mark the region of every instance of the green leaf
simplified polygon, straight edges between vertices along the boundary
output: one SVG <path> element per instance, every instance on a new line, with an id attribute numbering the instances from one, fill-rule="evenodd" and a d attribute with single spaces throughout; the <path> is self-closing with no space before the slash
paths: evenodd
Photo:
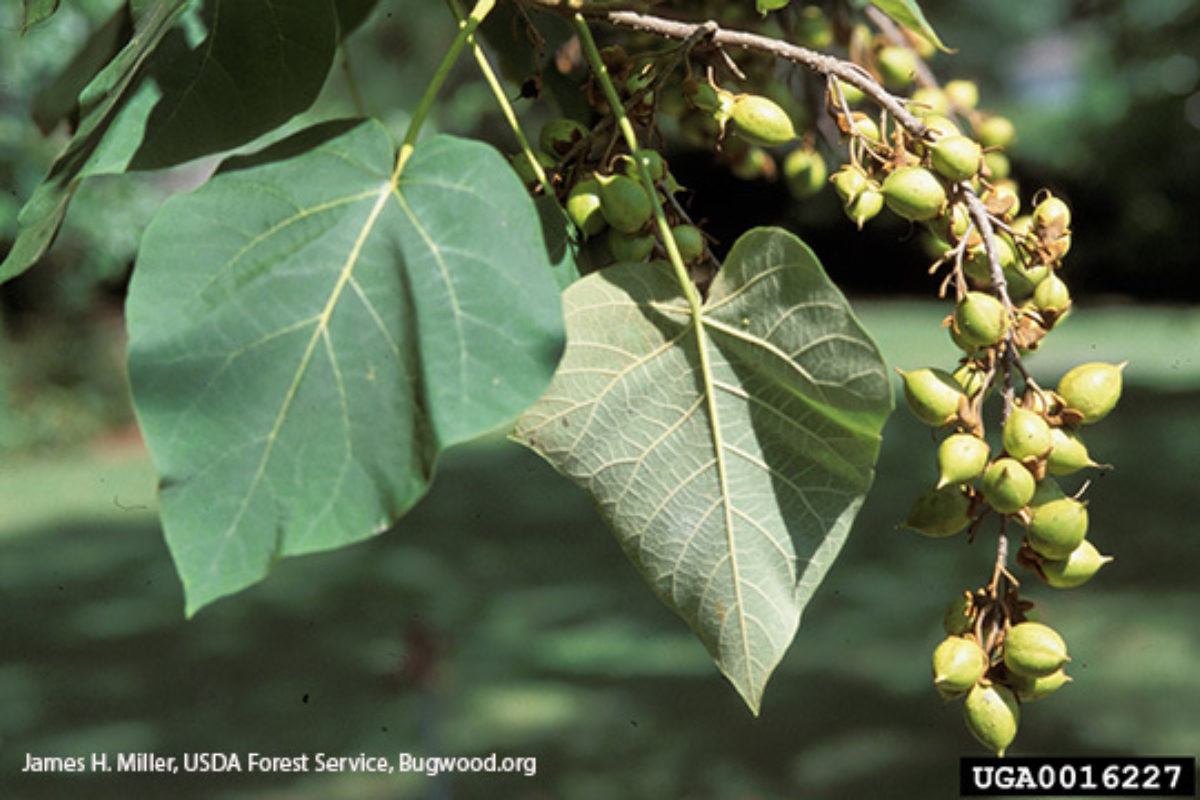
<path id="1" fill-rule="evenodd" d="M 872 4 L 889 17 L 900 25 L 922 35 L 937 47 L 944 52 L 954 52 L 943 43 L 926 18 L 916 0 L 872 0 Z"/>
<path id="2" fill-rule="evenodd" d="M 184 0 L 155 0 L 136 16 L 134 36 L 79 94 L 80 124 L 69 144 L 20 213 L 17 242 L 0 267 L 0 283 L 30 268 L 51 244 L 79 182 L 88 176 L 169 166 L 244 144 L 280 125 L 310 105 L 322 87 L 335 53 L 338 17 L 330 0 L 242 0 L 235 2 Z"/>
<path id="3" fill-rule="evenodd" d="M 59 0 L 24 0 L 24 7 L 23 32 L 36 25 L 48 19 L 58 10 Z"/>
<path id="4" fill-rule="evenodd" d="M 130 373 L 138 419 L 161 477 L 160 498 L 165 535 L 184 586 L 188 613 L 260 580 L 279 558 L 339 547 L 382 532 L 423 496 L 440 450 L 512 420 L 546 388 L 562 350 L 561 304 L 532 202 L 504 158 L 485 145 L 443 135 L 420 143 L 399 176 L 394 173 L 396 154 L 382 124 L 329 124 L 303 132 L 256 156 L 234 160 L 199 190 L 168 200 L 147 230 L 127 298 Z"/>
<path id="5" fill-rule="evenodd" d="M 131 89 L 142 67 L 185 10 L 188 0 L 157 0 L 136 23 L 134 37 L 92 81 L 81 96 L 81 104 L 85 106 L 79 125 L 63 153 L 52 166 L 49 174 L 18 213 L 18 238 L 0 266 L 0 283 L 19 275 L 35 263 L 50 245 L 65 215 L 70 198 L 84 176 L 104 171 L 95 164 L 104 161 L 101 145 L 106 137 L 119 141 L 128 130 L 128 126 L 113 125 L 119 113 L 135 94 Z"/>
<path id="6" fill-rule="evenodd" d="M 133 32 L 133 19 L 128 7 L 123 4 L 105 22 L 91 34 L 80 50 L 55 78 L 35 95 L 32 113 L 35 122 L 44 134 L 49 134 L 59 122 L 73 114 L 78 108 L 78 96 L 100 71 L 129 41 Z"/>
<path id="7" fill-rule="evenodd" d="M 802 610 L 839 551 L 873 478 L 882 425 L 892 407 L 889 377 L 877 349 L 809 249 L 799 239 L 780 229 L 758 229 L 745 234 L 734 246 L 710 290 L 697 326 L 671 269 L 662 263 L 618 265 L 581 279 L 563 294 L 569 346 L 551 387 L 519 421 L 513 437 L 535 450 L 591 495 L 625 551 L 661 600 L 690 625 L 754 713 L 758 712 L 766 681 L 794 636 Z"/>
<path id="8" fill-rule="evenodd" d="M 780 9 L 787 6 L 790 0 L 756 0 L 756 7 L 758 12 L 764 15 L 771 11 Z"/>

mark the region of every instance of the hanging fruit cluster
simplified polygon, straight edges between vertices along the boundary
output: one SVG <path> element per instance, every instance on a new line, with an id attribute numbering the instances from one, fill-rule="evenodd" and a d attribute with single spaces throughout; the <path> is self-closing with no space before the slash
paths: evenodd
<path id="1" fill-rule="evenodd" d="M 604 238 L 610 260 L 635 263 L 668 252 L 664 226 L 654 224 L 655 209 L 661 205 L 677 248 L 701 292 L 718 265 L 704 234 L 674 197 L 681 189 L 652 143 L 664 141 L 659 122 L 668 122 L 685 141 L 710 147 L 741 178 L 783 176 L 795 198 L 810 198 L 831 183 L 847 217 L 860 229 L 887 210 L 923 230 L 935 259 L 929 273 L 941 275 L 937 294 L 954 304 L 943 325 L 962 355 L 956 364 L 901 371 L 906 402 L 918 419 L 944 433 L 936 448 L 937 481 L 915 499 L 904 526 L 938 539 L 966 531 L 973 542 L 989 520 L 997 520 L 996 556 L 988 582 L 957 597 L 943 620 L 946 636 L 933 653 L 934 684 L 946 700 L 961 698 L 967 728 L 984 746 L 1002 755 L 1016 736 L 1021 705 L 1046 696 L 1068 682 L 1066 645 L 1056 631 L 1038 621 L 1009 566 L 1009 534 L 1024 531 L 1014 562 L 1053 588 L 1079 587 L 1109 561 L 1088 539 L 1087 483 L 1068 489 L 1059 483 L 1095 467 L 1080 430 L 1103 419 L 1120 399 L 1123 364 L 1086 363 L 1069 370 L 1052 390 L 1039 386 L 1022 362 L 1071 311 L 1071 294 L 1059 274 L 1071 244 L 1071 210 L 1064 200 L 1043 189 L 1026 215 L 1007 154 L 1017 135 L 1011 120 L 979 108 L 978 86 L 963 79 L 938 85 L 926 63 L 936 50 L 926 37 L 900 27 L 876 9 L 757 0 L 759 13 L 782 9 L 761 23 L 776 39 L 739 33 L 738 63 L 718 44 L 716 24 L 690 26 L 641 16 L 633 26 L 652 51 L 632 58 L 620 45 L 601 51 L 605 75 L 591 75 L 584 87 L 595 119 L 589 125 L 556 119 L 542 130 L 539 152 L 513 160 L 528 185 L 557 196 L 583 240 Z M 749 18 L 749 4 L 718 4 L 702 9 L 726 24 Z M 823 137 L 842 164 L 831 174 L 816 142 Z M 821 80 L 798 84 L 789 62 L 806 67 Z M 844 49 L 845 61 L 813 52 L 834 47 Z M 731 89 L 741 82 L 757 87 L 762 94 Z M 678 41 L 664 51 L 653 34 Z M 619 125 L 632 125 L 633 139 L 617 134 Z"/>

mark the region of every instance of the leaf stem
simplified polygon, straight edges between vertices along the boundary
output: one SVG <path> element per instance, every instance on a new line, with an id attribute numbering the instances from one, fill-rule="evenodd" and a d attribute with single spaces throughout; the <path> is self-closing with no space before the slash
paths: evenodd
<path id="1" fill-rule="evenodd" d="M 495 0 L 478 0 L 467 19 L 459 23 L 459 31 L 436 70 L 411 119 L 398 155 L 397 162 L 392 178 L 393 182 L 398 179 L 407 161 L 411 157 L 421 128 L 433 105 L 439 91 L 466 43 L 479 25 L 495 5 Z"/>
<path id="2" fill-rule="evenodd" d="M 505 93 L 504 89 L 487 56 L 473 34 L 468 35 L 467 41 L 470 46 L 480 71 L 490 88 L 524 155 L 546 195 L 552 193 L 548 178 L 544 169 L 536 157 L 529 141 L 521 127 L 513 106 Z M 463 19 L 457 0 L 447 0 L 447 4 L 461 26 Z"/>

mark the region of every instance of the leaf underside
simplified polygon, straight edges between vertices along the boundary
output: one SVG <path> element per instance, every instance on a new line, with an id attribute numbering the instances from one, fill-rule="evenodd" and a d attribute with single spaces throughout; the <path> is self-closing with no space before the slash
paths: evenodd
<path id="1" fill-rule="evenodd" d="M 698 329 L 670 268 L 663 264 L 619 265 L 581 279 L 563 294 L 568 338 L 567 352 L 547 393 L 519 421 L 514 435 L 590 494 L 624 550 L 661 600 L 690 625 L 752 710 L 757 714 L 767 679 L 793 638 L 803 608 L 840 549 L 871 482 L 883 424 L 892 406 L 889 380 L 880 354 L 806 245 L 784 230 L 759 228 L 738 240 L 713 284 Z"/>
<path id="2" fill-rule="evenodd" d="M 504 159 L 488 146 L 442 135 L 420 143 L 397 180 L 394 148 L 381 124 L 366 123 L 322 125 L 255 157 L 234 160 L 198 191 L 168 200 L 146 232 L 128 295 L 129 367 L 139 421 L 160 475 L 163 529 L 185 588 L 188 613 L 262 579 L 277 559 L 344 545 L 384 531 L 427 490 L 438 451 L 511 420 L 546 389 L 562 349 L 561 305 L 532 201 Z"/>

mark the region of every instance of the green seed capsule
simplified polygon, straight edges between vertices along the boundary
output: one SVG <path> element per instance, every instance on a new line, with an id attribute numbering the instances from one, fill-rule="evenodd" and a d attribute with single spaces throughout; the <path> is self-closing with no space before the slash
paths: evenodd
<path id="1" fill-rule="evenodd" d="M 1056 388 L 1056 392 L 1062 397 L 1068 407 L 1081 412 L 1083 424 L 1091 424 L 1100 421 L 1115 407 L 1122 390 L 1122 371 L 1128 362 L 1114 365 L 1098 362 L 1091 362 L 1074 367 L 1064 375 Z"/>
<path id="2" fill-rule="evenodd" d="M 1016 673 L 1011 673 L 1012 683 L 1017 697 L 1023 702 L 1032 702 L 1042 698 L 1056 691 L 1067 683 L 1071 682 L 1072 678 L 1061 669 L 1049 675 L 1033 678 L 1023 676 Z"/>
<path id="3" fill-rule="evenodd" d="M 816 195 L 823 187 L 827 178 L 827 168 L 824 160 L 819 153 L 807 148 L 798 148 L 790 153 L 783 162 L 783 172 L 787 186 L 792 195 L 798 199 L 803 199 Z"/>
<path id="4" fill-rule="evenodd" d="M 968 180 L 978 173 L 982 157 L 982 151 L 978 143 L 962 135 L 942 138 L 929 146 L 932 166 L 940 175 L 953 182 Z"/>
<path id="5" fill-rule="evenodd" d="M 884 82 L 889 88 L 898 89 L 904 88 L 913 82 L 918 63 L 918 59 L 915 53 L 907 47 L 895 46 L 885 46 L 879 50 L 876 55 L 877 65 Z"/>
<path id="6" fill-rule="evenodd" d="M 1053 560 L 1065 559 L 1076 549 L 1085 538 L 1088 526 L 1088 514 L 1085 504 L 1070 497 L 1063 497 L 1032 506 L 1026 537 L 1030 547 L 1045 558 Z"/>
<path id="7" fill-rule="evenodd" d="M 1061 312 L 1070 306 L 1071 300 L 1068 286 L 1056 275 L 1050 274 L 1037 284 L 1032 296 L 1034 306 L 1043 311 Z"/>
<path id="8" fill-rule="evenodd" d="M 964 591 L 947 608 L 942 621 L 943 629 L 947 635 L 954 636 L 961 635 L 969 632 L 974 628 L 975 616 L 970 595 Z"/>
<path id="9" fill-rule="evenodd" d="M 940 369 L 932 368 L 923 368 L 907 372 L 898 370 L 904 382 L 904 391 L 907 403 L 914 414 L 922 421 L 929 425 L 940 426 L 946 424 L 957 417 L 960 402 L 965 396 L 953 376 Z"/>
<path id="10" fill-rule="evenodd" d="M 1051 238 L 1058 238 L 1068 231 L 1071 221 L 1071 213 L 1069 208 L 1063 200 L 1054 196 L 1050 196 L 1040 202 L 1035 208 L 1032 214 L 1033 228 L 1035 232 Z"/>
<path id="11" fill-rule="evenodd" d="M 947 115 L 950 111 L 950 103 L 945 92 L 935 87 L 921 87 L 914 91 L 910 97 L 911 111 L 916 115 Z"/>
<path id="12" fill-rule="evenodd" d="M 1052 427 L 1050 433 L 1053 448 L 1047 458 L 1047 471 L 1052 475 L 1067 475 L 1087 467 L 1096 467 L 1101 466 L 1091 459 L 1086 447 L 1078 434 L 1073 431 L 1059 427 Z"/>
<path id="13" fill-rule="evenodd" d="M 896 169 L 884 179 L 881 190 L 888 208 L 901 217 L 913 221 L 931 220 L 939 215 L 946 205 L 946 193 L 941 181 L 928 170 L 918 166 L 908 166 Z"/>
<path id="14" fill-rule="evenodd" d="M 947 486 L 940 489 L 927 489 L 920 494 L 909 511 L 904 527 L 933 538 L 944 538 L 958 533 L 970 523 L 970 501 L 960 486 Z"/>
<path id="15" fill-rule="evenodd" d="M 568 196 L 566 203 L 567 214 L 585 237 L 593 236 L 608 226 L 601 210 L 601 199 L 598 191 L 599 185 L 594 178 L 587 178 L 574 186 Z"/>
<path id="16" fill-rule="evenodd" d="M 1065 643 L 1058 633 L 1043 623 L 1026 621 L 1014 626 L 1008 630 L 1004 642 L 1004 663 L 1009 670 L 1023 676 L 1034 678 L 1048 676 L 1059 670 L 1070 660 Z"/>
<path id="17" fill-rule="evenodd" d="M 955 308 L 953 324 L 958 334 L 965 343 L 975 347 L 989 347 L 998 343 L 1004 336 L 1008 328 L 1009 320 L 1002 303 L 993 296 L 980 292 L 968 292 Z"/>
<path id="18" fill-rule="evenodd" d="M 938 488 L 953 483 L 964 483 L 972 481 L 979 477 L 985 469 L 990 452 L 987 442 L 980 437 L 967 433 L 955 433 L 943 440 L 937 449 L 937 459 L 939 474 Z"/>
<path id="19" fill-rule="evenodd" d="M 1074 588 L 1088 581 L 1106 564 L 1112 561 L 1112 557 L 1101 554 L 1090 541 L 1085 538 L 1066 559 L 1055 561 L 1046 561 L 1041 564 L 1042 573 L 1047 584 L 1055 588 Z"/>
<path id="20" fill-rule="evenodd" d="M 932 670 L 935 687 L 944 695 L 955 695 L 968 691 L 982 678 L 988 666 L 987 655 L 973 638 L 966 638 L 959 636 L 950 636 L 941 642 L 935 649 L 932 656 Z"/>
<path id="21" fill-rule="evenodd" d="M 994 115 L 983 119 L 976 130 L 977 139 L 985 147 L 992 147 L 1007 148 L 1016 140 L 1016 131 L 1011 121 L 1002 116 Z"/>
<path id="22" fill-rule="evenodd" d="M 946 83 L 943 90 L 950 103 L 959 109 L 968 110 L 974 109 L 978 103 L 979 97 L 978 86 L 972 81 L 959 79 L 950 81 Z"/>
<path id="23" fill-rule="evenodd" d="M 844 204 L 850 204 L 863 192 L 872 187 L 872 183 L 860 169 L 850 165 L 846 165 L 837 171 L 831 179 L 836 191 Z"/>
<path id="24" fill-rule="evenodd" d="M 651 234 L 629 234 L 613 228 L 608 231 L 606 240 L 611 254 L 616 262 L 620 263 L 644 261 L 654 249 L 655 239 Z"/>
<path id="25" fill-rule="evenodd" d="M 844 206 L 845 213 L 857 226 L 860 231 L 865 223 L 876 216 L 882 211 L 884 204 L 884 197 L 879 191 L 869 188 L 862 192 L 851 202 Z"/>
<path id="26" fill-rule="evenodd" d="M 573 119 L 561 118 L 551 120 L 544 125 L 539 134 L 539 145 L 543 151 L 559 156 L 565 155 L 576 143 L 588 135 L 589 131 L 585 125 Z"/>
<path id="27" fill-rule="evenodd" d="M 622 160 L 622 171 L 629 177 L 640 181 L 640 171 L 638 165 L 639 160 L 643 161 L 647 166 L 652 182 L 656 184 L 660 183 L 667 176 L 667 166 L 661 154 L 651 149 L 640 149 L 632 156 L 624 156 Z"/>
<path id="28" fill-rule="evenodd" d="M 687 263 L 697 260 L 703 256 L 705 251 L 705 243 L 703 235 L 699 228 L 686 224 L 682 224 L 672 227 L 672 234 L 679 249 L 682 260 Z"/>
<path id="29" fill-rule="evenodd" d="M 601 211 L 608 224 L 621 233 L 633 233 L 641 229 L 650 218 L 653 212 L 652 201 L 640 183 L 624 175 L 597 175 L 598 191 L 601 201 Z"/>
<path id="30" fill-rule="evenodd" d="M 1034 495 L 1036 484 L 1034 477 L 1020 462 L 1013 458 L 1001 458 L 992 463 L 984 472 L 980 487 L 986 500 L 997 512 L 1005 514 L 1017 512 L 1030 502 Z"/>
<path id="31" fill-rule="evenodd" d="M 1030 458 L 1041 458 L 1052 448 L 1052 436 L 1050 427 L 1042 416 L 1025 408 L 1014 407 L 1003 427 L 1002 439 L 1006 453 L 1019 460 Z"/>
<path id="32" fill-rule="evenodd" d="M 1001 756 L 1015 738 L 1019 724 L 1020 712 L 1016 697 L 1012 690 L 1003 685 L 979 683 L 968 692 L 963 708 L 964 718 L 969 731 L 985 747 Z"/>
<path id="33" fill-rule="evenodd" d="M 731 113 L 731 119 L 735 125 L 734 132 L 741 138 L 753 144 L 765 147 L 775 146 L 785 144 L 795 139 L 796 135 L 792 121 L 784 109 L 768 98 L 756 95 L 745 94 L 735 97 Z"/>

